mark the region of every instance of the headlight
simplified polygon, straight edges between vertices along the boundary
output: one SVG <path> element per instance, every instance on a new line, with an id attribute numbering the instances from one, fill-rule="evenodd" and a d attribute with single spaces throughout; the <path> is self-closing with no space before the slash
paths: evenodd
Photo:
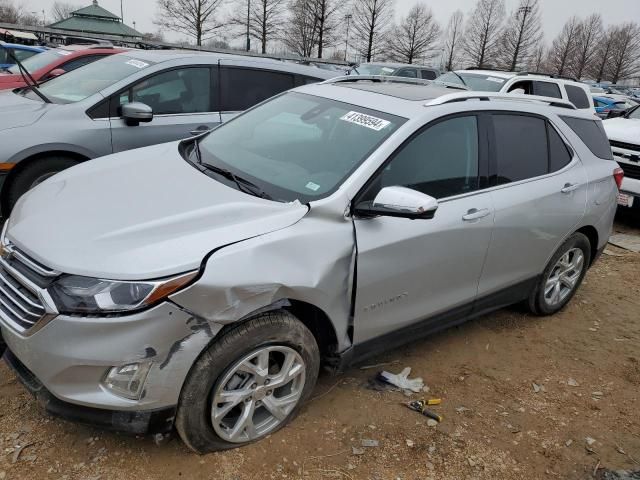
<path id="1" fill-rule="evenodd" d="M 198 272 L 194 271 L 180 276 L 154 281 L 146 281 L 136 282 L 107 280 L 73 275 L 63 277 L 58 280 L 50 287 L 49 291 L 57 306 L 60 313 L 77 314 L 91 314 L 125 312 L 140 309 L 155 303 L 189 284 L 196 276 Z"/>

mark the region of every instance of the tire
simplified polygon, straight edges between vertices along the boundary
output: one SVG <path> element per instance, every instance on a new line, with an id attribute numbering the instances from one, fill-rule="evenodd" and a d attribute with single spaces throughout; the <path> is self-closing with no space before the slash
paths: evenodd
<path id="1" fill-rule="evenodd" d="M 528 301 L 528 305 L 531 312 L 540 316 L 552 315 L 563 309 L 571 300 L 579 288 L 590 265 L 591 246 L 587 237 L 580 233 L 574 233 L 560 246 L 547 265 Z M 578 273 L 577 265 L 582 254 L 581 268 Z M 570 283 L 574 286 L 569 289 Z M 562 263 L 565 259 L 570 261 Z M 571 268 L 567 267 L 571 263 Z"/>
<path id="2" fill-rule="evenodd" d="M 0 331 L 0 359 L 2 358 L 6 349 L 6 345 L 3 339 L 2 334 Z"/>
<path id="3" fill-rule="evenodd" d="M 73 159 L 66 157 L 53 156 L 43 158 L 31 163 L 19 171 L 12 180 L 8 188 L 7 195 L 3 204 L 3 216 L 8 217 L 13 208 L 21 196 L 42 181 L 47 178 L 66 169 L 78 164 L 79 162 Z"/>
<path id="4" fill-rule="evenodd" d="M 191 369 L 182 390 L 175 423 L 179 435 L 188 447 L 199 454 L 239 447 L 258 440 L 282 428 L 296 416 L 301 406 L 310 396 L 317 380 L 320 363 L 319 349 L 313 334 L 294 315 L 282 310 L 260 315 L 229 329 L 204 352 Z M 258 352 L 263 355 L 268 350 L 269 377 L 265 378 L 250 373 L 248 378 L 239 378 L 247 372 L 237 371 L 253 361 L 245 360 Z M 272 386 L 282 383 L 277 377 L 285 370 L 278 370 L 280 357 L 284 365 L 286 359 L 292 358 L 291 380 L 284 386 L 268 390 L 269 381 Z M 276 410 L 281 418 L 276 418 L 266 406 L 283 399 L 289 402 L 283 410 Z M 228 388 L 233 382 L 234 401 L 214 403 L 214 398 L 221 399 L 220 393 L 229 394 Z M 253 430 L 239 426 L 241 417 L 247 411 L 251 412 Z M 250 396 L 238 401 L 236 392 L 250 392 Z M 235 427 L 240 429 L 237 438 L 230 439 Z M 219 420 L 214 420 L 213 412 L 220 413 Z M 221 414 L 234 404 L 229 413 Z M 289 399 L 296 397 L 296 404 Z M 270 416 L 273 420 L 262 420 Z"/>

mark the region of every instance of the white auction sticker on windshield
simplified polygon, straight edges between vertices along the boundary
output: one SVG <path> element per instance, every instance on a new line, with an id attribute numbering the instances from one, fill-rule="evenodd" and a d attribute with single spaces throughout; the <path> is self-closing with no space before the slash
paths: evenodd
<path id="1" fill-rule="evenodd" d="M 493 77 L 487 77 L 486 80 L 489 81 L 497 83 L 504 83 L 505 80 L 499 78 Z"/>
<path id="2" fill-rule="evenodd" d="M 147 67 L 149 64 L 138 60 L 132 59 L 128 61 L 127 60 L 126 64 L 133 66 L 140 69 Z"/>
<path id="3" fill-rule="evenodd" d="M 306 186 L 307 189 L 314 191 L 314 192 L 319 190 L 321 186 L 313 182 L 309 182 Z"/>
<path id="4" fill-rule="evenodd" d="M 341 120 L 356 124 L 376 131 L 379 131 L 390 125 L 391 122 L 369 115 L 353 111 L 351 111 L 344 115 Z"/>

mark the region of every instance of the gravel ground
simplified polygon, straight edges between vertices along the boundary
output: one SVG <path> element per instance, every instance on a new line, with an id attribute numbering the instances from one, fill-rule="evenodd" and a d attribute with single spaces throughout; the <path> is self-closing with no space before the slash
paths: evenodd
<path id="1" fill-rule="evenodd" d="M 353 368 L 339 377 L 322 375 L 314 398 L 290 426 L 257 444 L 231 451 L 203 456 L 192 455 L 177 439 L 157 447 L 151 439 L 120 436 L 46 417 L 4 364 L 0 368 L 0 480 L 25 479 L 81 480 L 154 479 L 377 479 L 381 480 L 562 478 L 567 479 L 588 479 L 604 473 L 603 469 L 640 469 L 640 255 L 613 247 L 590 272 L 579 294 L 563 312 L 551 318 L 535 318 L 516 308 L 503 310 L 381 356 L 369 363 L 392 362 L 383 368 L 397 373 L 407 365 L 430 386 L 429 396 L 442 398 L 442 405 L 433 408 L 445 418 L 437 427 L 427 426 L 427 419 L 401 405 L 409 399 L 399 392 L 379 392 L 366 389 L 367 381 L 378 370 Z M 616 231 L 640 234 L 640 218 L 623 214 L 616 225 Z M 362 447 L 362 440 L 377 440 L 378 447 Z"/>

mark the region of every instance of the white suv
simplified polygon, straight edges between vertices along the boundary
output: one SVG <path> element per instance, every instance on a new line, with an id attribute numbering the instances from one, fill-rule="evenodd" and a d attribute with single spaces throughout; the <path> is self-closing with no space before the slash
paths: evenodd
<path id="1" fill-rule="evenodd" d="M 611 145 L 614 157 L 624 171 L 625 175 L 618 201 L 620 206 L 640 208 L 640 106 L 637 106 L 622 117 L 606 120 L 603 124 Z"/>
<path id="2" fill-rule="evenodd" d="M 471 69 L 448 72 L 439 77 L 438 81 L 463 85 L 474 91 L 484 91 L 506 93 L 516 93 L 556 98 L 571 102 L 577 109 L 587 111 L 595 111 L 593 99 L 588 86 L 580 82 L 563 77 L 559 77 L 547 74 L 507 72 L 488 70 L 475 70 Z"/>

